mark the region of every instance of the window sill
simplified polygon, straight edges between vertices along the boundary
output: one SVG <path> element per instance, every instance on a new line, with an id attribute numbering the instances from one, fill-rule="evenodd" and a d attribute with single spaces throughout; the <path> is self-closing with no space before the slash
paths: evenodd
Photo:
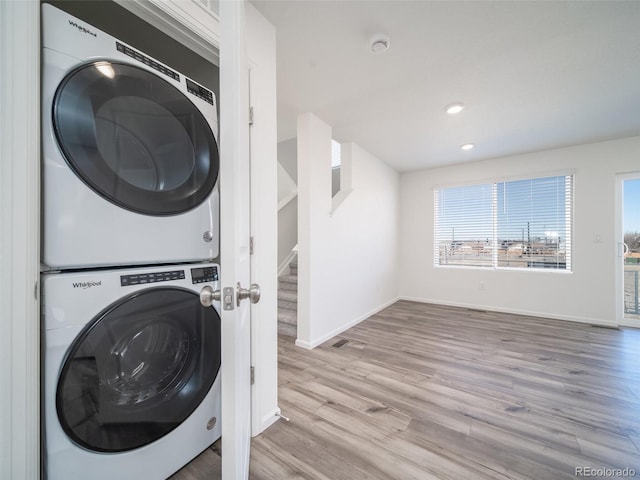
<path id="1" fill-rule="evenodd" d="M 575 272 L 572 270 L 547 268 L 534 268 L 512 267 L 475 266 L 469 265 L 444 265 L 434 264 L 434 269 L 454 269 L 467 270 L 490 271 L 501 271 L 530 273 L 570 275 Z"/>

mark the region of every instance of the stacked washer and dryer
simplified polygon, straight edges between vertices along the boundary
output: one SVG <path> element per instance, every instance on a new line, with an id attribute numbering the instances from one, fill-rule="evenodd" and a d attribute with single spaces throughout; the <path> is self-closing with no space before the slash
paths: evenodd
<path id="1" fill-rule="evenodd" d="M 219 266 L 212 262 L 218 257 L 219 221 L 217 114 L 215 93 L 140 51 L 51 5 L 43 4 L 42 97 L 43 164 L 42 325 L 43 353 L 43 469 L 48 480 L 87 479 L 166 479 L 220 437 L 220 317 L 217 303 L 207 308 L 200 303 L 199 293 L 204 285 L 219 290 Z"/>

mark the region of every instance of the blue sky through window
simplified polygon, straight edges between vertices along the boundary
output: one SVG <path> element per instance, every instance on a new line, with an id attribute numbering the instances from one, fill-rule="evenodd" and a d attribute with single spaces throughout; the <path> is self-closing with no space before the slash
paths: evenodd
<path id="1" fill-rule="evenodd" d="M 438 191 L 439 215 L 438 232 L 444 237 L 452 241 L 480 241 L 492 238 L 492 185 L 488 184 L 476 185 L 442 189 Z"/>
<path id="2" fill-rule="evenodd" d="M 559 238 L 563 241 L 566 231 L 566 177 L 558 176 L 517 181 L 503 182 L 497 184 L 497 224 L 499 240 L 529 242 L 543 239 L 550 240 Z"/>
<path id="3" fill-rule="evenodd" d="M 624 180 L 624 200 L 623 204 L 624 212 L 624 217 L 623 221 L 624 228 L 624 232 L 640 232 L 640 179 Z"/>
<path id="4" fill-rule="evenodd" d="M 498 240 L 527 242 L 536 239 L 564 238 L 567 229 L 566 208 L 567 176 L 558 176 L 496 183 L 496 223 Z M 453 241 L 474 241 L 491 239 L 493 235 L 493 183 L 440 189 L 438 193 L 439 212 L 438 217 L 438 234 Z"/>

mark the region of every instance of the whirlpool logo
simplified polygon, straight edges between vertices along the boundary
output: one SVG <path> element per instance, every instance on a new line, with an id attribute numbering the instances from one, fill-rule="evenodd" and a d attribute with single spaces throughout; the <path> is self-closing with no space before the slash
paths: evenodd
<path id="1" fill-rule="evenodd" d="M 93 37 L 97 37 L 97 34 L 91 31 L 85 27 L 71 20 L 68 20 L 69 24 L 73 27 L 77 28 L 80 32 L 86 33 L 93 36 Z"/>
<path id="2" fill-rule="evenodd" d="M 73 288 L 77 288 L 86 289 L 94 287 L 101 286 L 102 282 L 100 281 L 88 281 L 86 282 L 82 282 L 72 283 L 73 287 Z"/>

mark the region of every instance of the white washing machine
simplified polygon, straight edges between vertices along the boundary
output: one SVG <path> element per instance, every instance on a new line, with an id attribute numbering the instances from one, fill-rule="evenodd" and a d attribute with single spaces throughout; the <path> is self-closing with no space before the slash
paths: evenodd
<path id="1" fill-rule="evenodd" d="M 218 265 L 208 263 L 129 269 L 114 269 L 42 274 L 43 314 L 43 348 L 44 478 L 50 480 L 86 479 L 97 480 L 163 480 L 181 468 L 220 437 L 220 374 L 221 327 L 218 304 L 208 307 L 201 306 L 199 294 L 203 286 L 219 289 Z"/>
<path id="2" fill-rule="evenodd" d="M 42 60 L 43 241 L 42 256 L 43 264 L 54 269 L 87 268 L 100 266 L 133 265 L 210 260 L 219 256 L 219 200 L 218 183 L 219 157 L 217 141 L 218 124 L 215 94 L 180 73 L 90 25 L 48 4 L 42 6 L 43 41 Z"/>

